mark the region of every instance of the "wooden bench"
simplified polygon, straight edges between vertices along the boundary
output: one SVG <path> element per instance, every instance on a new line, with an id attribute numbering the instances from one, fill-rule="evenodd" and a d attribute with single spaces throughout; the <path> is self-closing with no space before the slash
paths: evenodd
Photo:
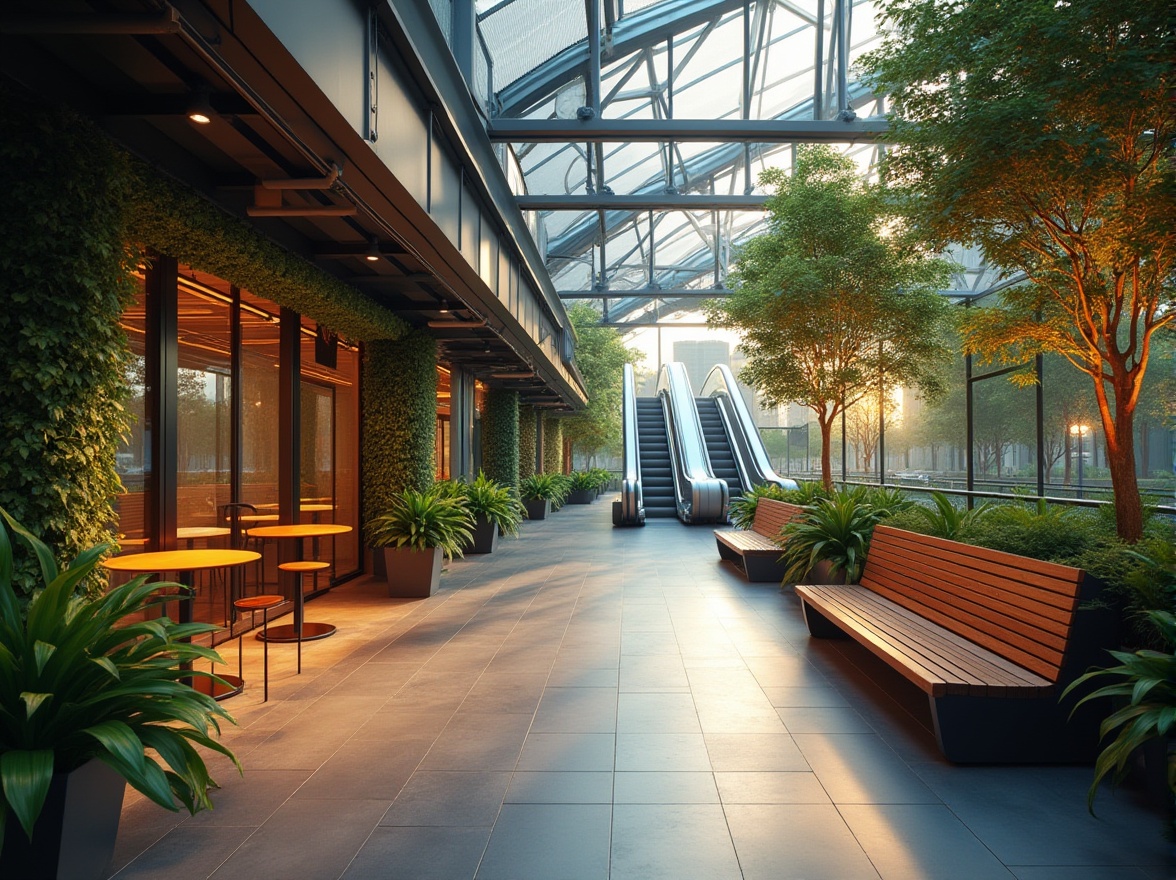
<path id="1" fill-rule="evenodd" d="M 1090 760 L 1097 751 L 1098 725 L 1105 708 L 1087 704 L 1071 721 L 1067 719 L 1076 697 L 1059 706 L 1058 697 L 1066 685 L 1092 665 L 1107 663 L 1104 649 L 1115 644 L 1115 615 L 1111 609 L 1084 606 L 1097 594 L 1099 582 L 1078 569 L 882 526 L 876 527 L 859 586 L 796 585 L 810 634 L 819 638 L 851 636 L 928 695 L 935 734 L 943 754 L 954 762 L 1065 762 Z"/>
<path id="2" fill-rule="evenodd" d="M 788 522 L 802 515 L 805 510 L 800 506 L 763 497 L 757 503 L 752 530 L 714 530 L 720 558 L 736 563 L 750 582 L 780 581 L 787 567 L 778 561 L 782 551 L 779 536 L 781 528 Z"/>

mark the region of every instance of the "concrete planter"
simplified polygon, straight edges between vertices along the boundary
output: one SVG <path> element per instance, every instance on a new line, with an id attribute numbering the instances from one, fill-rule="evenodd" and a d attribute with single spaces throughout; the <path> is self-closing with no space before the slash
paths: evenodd
<path id="1" fill-rule="evenodd" d="M 816 585 L 846 585 L 846 572 L 844 568 L 840 569 L 835 572 L 831 571 L 831 562 L 823 559 L 816 562 L 804 579 L 804 583 Z"/>
<path id="2" fill-rule="evenodd" d="M 550 499 L 531 499 L 523 502 L 527 512 L 527 518 L 533 520 L 541 520 L 545 519 L 550 511 Z"/>
<path id="3" fill-rule="evenodd" d="M 443 552 L 439 547 L 421 551 L 400 547 L 398 548 L 384 548 L 384 555 L 389 598 L 427 598 L 438 588 L 443 558 Z"/>
<path id="4" fill-rule="evenodd" d="M 496 524 L 479 514 L 475 518 L 475 526 L 473 532 L 473 544 L 464 551 L 468 554 L 484 554 L 493 552 L 496 548 L 500 532 Z"/>
<path id="5" fill-rule="evenodd" d="M 45 804 L 34 828 L 33 843 L 29 841 L 16 819 L 10 815 L 6 823 L 0 858 L 0 878 L 52 878 L 56 880 L 101 880 L 106 877 L 113 857 L 126 783 L 122 776 L 101 761 L 96 759 L 69 773 L 54 775 Z"/>
<path id="6" fill-rule="evenodd" d="M 596 499 L 596 490 L 588 489 L 582 490 L 574 490 L 570 492 L 567 501 L 568 504 L 590 504 Z"/>

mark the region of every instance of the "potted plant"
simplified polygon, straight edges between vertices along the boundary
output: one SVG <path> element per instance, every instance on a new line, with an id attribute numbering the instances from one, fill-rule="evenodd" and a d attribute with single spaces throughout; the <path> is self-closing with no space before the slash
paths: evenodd
<path id="1" fill-rule="evenodd" d="M 860 576 L 874 527 L 881 517 L 878 510 L 845 492 L 831 499 L 820 499 L 808 507 L 802 516 L 786 524 L 781 532 L 785 544 L 781 559 L 787 566 L 783 581 L 787 583 L 795 583 L 807 578 L 806 582 L 823 584 L 856 583 Z"/>
<path id="2" fill-rule="evenodd" d="M 509 487 L 488 478 L 481 471 L 474 482 L 463 487 L 463 503 L 474 519 L 472 543 L 468 549 L 470 553 L 490 553 L 495 549 L 499 535 L 516 536 L 524 513 L 524 509 Z"/>
<path id="3" fill-rule="evenodd" d="M 368 525 L 369 539 L 374 547 L 383 548 L 389 594 L 391 598 L 427 598 L 438 587 L 443 555 L 448 558 L 462 555 L 462 548 L 472 537 L 473 519 L 462 499 L 437 488 L 424 492 L 407 489 L 394 496 L 388 510 L 374 518 Z"/>
<path id="4" fill-rule="evenodd" d="M 571 476 L 563 474 L 553 474 L 552 477 L 555 488 L 555 493 L 551 500 L 551 511 L 557 511 L 563 507 L 567 502 L 571 489 Z"/>
<path id="5" fill-rule="evenodd" d="M 1111 773 L 1117 781 L 1127 774 L 1129 760 L 1140 749 L 1150 759 L 1147 771 L 1163 781 L 1158 787 L 1164 787 L 1171 834 L 1176 832 L 1176 683 L 1176 615 L 1167 611 L 1150 611 L 1146 616 L 1166 645 L 1164 650 L 1142 649 L 1134 652 L 1114 651 L 1108 652 L 1119 662 L 1118 666 L 1092 670 L 1071 683 L 1062 694 L 1063 699 L 1073 691 L 1091 682 L 1109 682 L 1082 697 L 1075 706 L 1075 711 L 1086 702 L 1109 697 L 1115 710 L 1102 721 L 1100 732 L 1104 739 L 1114 732 L 1115 737 L 1104 747 L 1096 760 L 1094 779 L 1088 793 L 1088 807 L 1092 813 L 1095 796 L 1100 783 Z"/>
<path id="6" fill-rule="evenodd" d="M 230 715 L 211 698 L 188 684 L 195 677 L 216 678 L 186 666 L 196 659 L 222 662 L 216 652 L 188 640 L 220 628 L 204 623 L 176 624 L 164 615 L 146 619 L 145 613 L 176 597 L 160 593 L 182 589 L 177 583 L 148 583 L 144 574 L 92 601 L 74 594 L 75 587 L 90 575 L 112 545 L 102 544 L 80 554 L 60 573 L 49 548 L 0 509 L 0 517 L 39 560 L 44 586 L 23 610 L 13 588 L 13 553 L 7 530 L 0 524 L 0 844 L 0 876 L 7 878 L 72 878 L 94 880 L 105 877 L 113 852 L 126 783 L 170 811 L 184 806 L 192 813 L 212 807 L 208 791 L 215 787 L 198 746 L 225 755 L 240 769 L 235 755 L 210 735 L 210 728 L 219 733 L 219 718 L 234 723 Z"/>
<path id="7" fill-rule="evenodd" d="M 554 474 L 541 473 L 531 475 L 521 480 L 520 491 L 528 519 L 537 520 L 545 519 L 551 509 L 553 501 L 560 497 L 561 487 Z"/>
<path id="8" fill-rule="evenodd" d="M 574 472 L 569 475 L 569 492 L 567 498 L 567 504 L 588 504 L 595 500 L 598 480 L 591 472 Z"/>

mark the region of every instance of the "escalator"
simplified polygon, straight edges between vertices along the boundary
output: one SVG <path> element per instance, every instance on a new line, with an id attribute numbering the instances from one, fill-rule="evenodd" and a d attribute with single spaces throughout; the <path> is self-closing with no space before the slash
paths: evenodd
<path id="1" fill-rule="evenodd" d="M 714 476 L 726 482 L 730 500 L 743 496 L 744 488 L 732 446 L 727 434 L 719 407 L 719 403 L 714 397 L 697 397 L 695 402 L 705 441 L 706 449 Z"/>
<path id="2" fill-rule="evenodd" d="M 638 450 L 641 486 L 646 518 L 674 518 L 677 514 L 673 473 L 663 407 L 660 397 L 636 398 L 636 412 L 638 432 Z"/>

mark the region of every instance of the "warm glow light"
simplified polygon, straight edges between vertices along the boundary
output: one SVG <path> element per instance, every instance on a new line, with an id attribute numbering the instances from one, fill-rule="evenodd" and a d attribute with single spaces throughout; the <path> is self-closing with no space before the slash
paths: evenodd
<path id="1" fill-rule="evenodd" d="M 190 113 L 188 118 L 194 123 L 202 125 L 210 124 L 211 120 L 211 117 L 203 111 L 194 111 Z"/>
<path id="2" fill-rule="evenodd" d="M 1069 430 L 1071 435 L 1078 436 L 1088 434 L 1091 430 L 1090 426 L 1082 424 L 1075 424 L 1070 426 Z"/>

